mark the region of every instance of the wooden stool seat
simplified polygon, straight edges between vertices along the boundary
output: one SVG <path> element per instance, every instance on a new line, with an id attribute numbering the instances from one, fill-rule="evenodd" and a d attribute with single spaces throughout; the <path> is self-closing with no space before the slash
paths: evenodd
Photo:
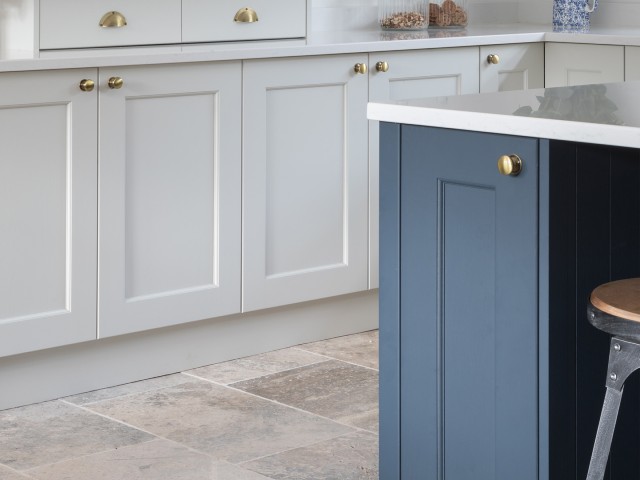
<path id="1" fill-rule="evenodd" d="M 640 278 L 632 278 L 607 283 L 599 286 L 592 292 L 587 310 L 590 323 L 597 328 L 612 335 L 640 342 Z"/>
<path id="2" fill-rule="evenodd" d="M 590 300 L 593 305 L 600 310 L 610 315 L 637 322 L 640 322 L 640 278 L 632 278 L 612 282 L 604 284 L 598 287 L 592 292 Z"/>

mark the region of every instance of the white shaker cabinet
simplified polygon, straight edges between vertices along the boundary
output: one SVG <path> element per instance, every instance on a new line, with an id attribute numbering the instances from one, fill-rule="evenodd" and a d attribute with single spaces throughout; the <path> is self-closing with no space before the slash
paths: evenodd
<path id="1" fill-rule="evenodd" d="M 440 96 L 473 93 L 479 93 L 478 47 L 464 47 L 427 50 L 370 53 L 370 72 L 369 79 L 370 101 L 377 102 L 434 96 Z M 369 229 L 370 271 L 369 280 L 370 288 L 378 288 L 378 209 L 379 203 L 378 188 L 379 122 L 369 121 L 370 210 L 369 215 L 370 225 Z"/>
<path id="2" fill-rule="evenodd" d="M 624 46 L 610 45 L 578 44 L 562 43 L 545 43 L 545 86 L 548 87 L 580 85 L 584 84 L 618 82 L 624 81 Z"/>
<path id="3" fill-rule="evenodd" d="M 532 43 L 530 44 L 495 45 L 480 47 L 480 93 L 539 88 L 544 87 L 544 48 L 542 43 Z"/>
<path id="4" fill-rule="evenodd" d="M 243 122 L 243 309 L 247 311 L 367 290 L 368 228 L 368 173 L 366 105 L 368 97 L 368 78 L 362 66 L 357 74 L 354 66 L 367 64 L 367 54 L 346 55 L 244 61 Z"/>
<path id="5" fill-rule="evenodd" d="M 241 160 L 240 156 L 241 62 L 193 64 L 104 68 L 100 70 L 99 217 L 99 281 L 98 336 L 105 337 L 240 312 L 240 211 Z"/>
<path id="6" fill-rule="evenodd" d="M 97 119 L 97 91 L 82 91 L 79 86 L 82 79 L 96 80 L 97 72 L 94 68 L 56 71 L 0 74 L 0 223 L 2 230 L 0 237 L 0 357 L 35 350 L 89 340 L 96 338 L 96 228 L 97 166 L 96 151 Z"/>
<path id="7" fill-rule="evenodd" d="M 626 46 L 625 49 L 625 81 L 631 81 L 640 80 L 640 47 L 632 46 Z"/>

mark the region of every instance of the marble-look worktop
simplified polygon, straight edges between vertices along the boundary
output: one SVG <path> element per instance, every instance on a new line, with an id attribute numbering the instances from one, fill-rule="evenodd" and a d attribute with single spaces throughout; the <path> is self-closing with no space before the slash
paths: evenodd
<path id="1" fill-rule="evenodd" d="M 101 48 L 34 52 L 22 51 L 0 51 L 0 72 L 148 64 L 235 60 L 278 57 L 337 54 L 470 46 L 538 42 L 561 42 L 624 45 L 640 45 L 640 30 L 629 28 L 593 28 L 590 33 L 553 32 L 549 25 L 511 24 L 488 25 L 471 25 L 463 31 L 386 32 L 378 29 L 363 30 L 312 32 L 306 39 L 174 45 L 139 47 Z"/>
<path id="2" fill-rule="evenodd" d="M 573 141 L 586 143 L 640 148 L 640 82 L 563 87 L 421 99 L 384 103 L 368 103 L 368 119 L 390 122 L 531 137 Z"/>

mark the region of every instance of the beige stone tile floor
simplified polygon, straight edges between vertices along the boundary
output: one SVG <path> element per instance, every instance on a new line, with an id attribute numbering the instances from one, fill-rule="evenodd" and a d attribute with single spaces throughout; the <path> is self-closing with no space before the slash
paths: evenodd
<path id="1" fill-rule="evenodd" d="M 0 412 L 0 480 L 293 480 L 378 480 L 378 333 L 373 331 L 303 345 L 195 369 L 188 371 Z"/>

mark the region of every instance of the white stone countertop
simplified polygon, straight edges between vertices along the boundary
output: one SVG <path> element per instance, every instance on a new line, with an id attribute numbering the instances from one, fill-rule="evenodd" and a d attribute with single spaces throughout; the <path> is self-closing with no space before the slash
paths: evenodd
<path id="1" fill-rule="evenodd" d="M 365 31 L 333 31 L 312 33 L 306 39 L 177 45 L 137 47 L 103 48 L 35 52 L 13 51 L 0 51 L 0 72 L 148 64 L 235 60 L 278 57 L 337 54 L 468 46 L 549 41 L 622 45 L 640 45 L 640 30 L 628 28 L 593 28 L 590 33 L 569 33 L 553 32 L 551 27 L 546 25 L 514 24 L 486 25 L 472 25 L 461 31 L 432 30 L 412 32 L 390 32 L 377 29 Z"/>
<path id="2" fill-rule="evenodd" d="M 419 99 L 384 103 L 368 103 L 368 119 L 389 122 L 531 137 L 640 148 L 640 81 L 632 82 L 552 88 Z"/>

